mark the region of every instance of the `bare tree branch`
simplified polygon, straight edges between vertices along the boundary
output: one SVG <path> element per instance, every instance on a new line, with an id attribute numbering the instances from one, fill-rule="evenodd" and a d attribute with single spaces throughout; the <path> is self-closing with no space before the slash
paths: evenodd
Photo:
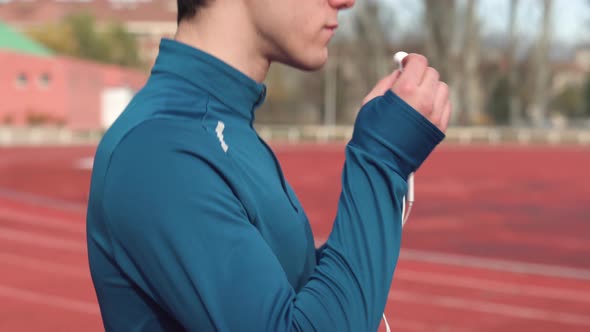
<path id="1" fill-rule="evenodd" d="M 529 110 L 529 115 L 533 124 L 538 127 L 542 126 L 547 118 L 547 111 L 548 97 L 547 93 L 550 74 L 549 64 L 550 66 L 549 55 L 552 31 L 551 26 L 551 20 L 553 5 L 553 0 L 543 0 L 543 11 L 542 28 L 535 51 L 534 62 L 535 67 L 534 71 L 536 75 L 535 78 L 533 98 L 531 106 Z"/>

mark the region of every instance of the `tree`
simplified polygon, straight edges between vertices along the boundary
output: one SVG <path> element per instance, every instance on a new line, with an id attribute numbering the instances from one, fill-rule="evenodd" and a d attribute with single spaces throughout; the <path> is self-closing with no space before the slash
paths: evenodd
<path id="1" fill-rule="evenodd" d="M 534 70 L 535 76 L 533 97 L 529 111 L 529 116 L 533 124 L 537 127 L 542 127 L 547 117 L 548 92 L 547 94 L 550 76 L 550 62 L 549 55 L 551 39 L 551 20 L 553 8 L 553 0 L 543 0 L 543 15 L 541 31 L 536 46 L 534 56 Z"/>
<path id="2" fill-rule="evenodd" d="M 552 99 L 550 104 L 552 110 L 555 110 L 561 114 L 568 117 L 577 117 L 584 116 L 585 110 L 584 91 L 584 87 L 582 86 L 571 85 L 562 90 L 559 94 Z"/>
<path id="3" fill-rule="evenodd" d="M 487 115 L 493 120 L 494 124 L 501 125 L 507 125 L 510 119 L 509 108 L 510 99 L 512 95 L 512 91 L 510 90 L 509 79 L 506 77 L 501 78 L 503 79 L 498 80 L 488 100 L 487 111 Z"/>
<path id="4" fill-rule="evenodd" d="M 589 76 L 585 85 L 583 93 L 584 97 L 584 104 L 583 115 L 587 117 L 590 117 L 590 76 Z"/>
<path id="5" fill-rule="evenodd" d="M 507 61 L 508 83 L 509 103 L 510 125 L 517 126 L 522 122 L 521 105 L 521 101 L 518 95 L 517 89 L 518 83 L 518 73 L 516 69 L 516 58 L 517 36 L 516 32 L 517 12 L 520 0 L 510 0 L 510 10 L 508 27 L 509 33 L 509 44 L 506 57 Z"/>
<path id="6" fill-rule="evenodd" d="M 452 74 L 455 70 L 452 59 L 452 48 L 456 40 L 456 0 L 424 0 L 425 9 L 424 18 L 427 31 L 426 40 L 426 51 L 430 62 L 433 67 L 438 69 L 443 80 L 450 81 Z"/>
<path id="7" fill-rule="evenodd" d="M 65 24 L 65 22 L 61 22 L 57 23 L 50 23 L 30 29 L 26 32 L 31 38 L 39 42 L 59 54 L 68 55 L 74 55 L 78 53 L 79 46 L 74 36 L 74 31 L 72 27 Z"/>
<path id="8" fill-rule="evenodd" d="M 590 116 L 590 76 L 588 76 L 588 77 L 585 88 L 586 104 L 586 108 L 588 116 Z M 590 0 L 588 0 L 588 7 L 590 10 Z M 588 22 L 588 29 L 590 29 L 590 19 Z"/>
<path id="9" fill-rule="evenodd" d="M 101 36 L 106 48 L 108 51 L 107 61 L 113 63 L 125 66 L 136 67 L 141 65 L 138 45 L 134 36 L 128 32 L 122 24 L 118 22 L 111 22 Z"/>
<path id="10" fill-rule="evenodd" d="M 388 11 L 386 6 L 375 0 L 367 0 L 357 4 L 351 13 L 349 25 L 352 29 L 349 34 L 338 36 L 333 42 L 330 48 L 331 57 L 322 71 L 323 79 L 323 121 L 326 125 L 338 122 L 351 123 L 356 117 L 362 98 L 369 92 L 379 79 L 390 73 L 394 66 L 388 37 L 393 29 L 394 24 L 392 12 Z"/>
<path id="11" fill-rule="evenodd" d="M 463 41 L 463 52 L 462 70 L 464 74 L 462 80 L 462 100 L 461 104 L 464 111 L 462 114 L 463 118 L 461 122 L 467 124 L 474 124 L 481 120 L 483 110 L 482 103 L 480 75 L 480 61 L 481 57 L 480 48 L 480 24 L 476 16 L 477 0 L 467 0 L 465 15 L 464 29 L 465 33 Z"/>
<path id="12" fill-rule="evenodd" d="M 372 0 L 359 2 L 355 11 L 353 19 L 354 33 L 354 41 L 356 44 L 355 64 L 362 76 L 361 78 L 364 83 L 364 91 L 368 92 L 381 77 L 387 74 L 388 65 L 387 61 L 392 61 L 387 55 L 387 49 L 388 43 L 386 31 L 391 29 L 391 22 L 384 24 L 379 14 L 385 9 L 380 5 L 378 1 Z"/>
<path id="13" fill-rule="evenodd" d="M 456 27 L 457 11 L 456 0 L 424 0 L 424 23 L 426 30 L 426 38 L 425 42 L 426 54 L 432 67 L 436 68 L 439 72 L 442 80 L 448 83 L 451 88 L 451 94 L 450 98 L 454 107 L 451 123 L 456 123 L 458 119 L 464 120 L 466 116 L 462 115 L 461 100 L 459 96 L 457 83 L 459 82 L 460 73 L 457 64 L 458 60 L 453 57 L 453 47 L 457 41 L 457 31 Z"/>
<path id="14" fill-rule="evenodd" d="M 70 15 L 65 17 L 64 24 L 72 30 L 73 36 L 77 44 L 76 54 L 73 56 L 78 56 L 82 58 L 95 60 L 101 62 L 108 62 L 108 50 L 106 46 L 105 40 L 97 30 L 95 18 L 92 15 L 84 13 Z"/>
<path id="15" fill-rule="evenodd" d="M 121 23 L 117 22 L 106 23 L 101 27 L 91 14 L 81 12 L 66 16 L 60 21 L 56 23 L 49 23 L 29 30 L 28 34 L 33 38 L 59 54 L 106 63 L 116 64 L 125 66 L 138 67 L 142 66 L 139 56 L 138 46 L 133 35 L 129 33 Z"/>

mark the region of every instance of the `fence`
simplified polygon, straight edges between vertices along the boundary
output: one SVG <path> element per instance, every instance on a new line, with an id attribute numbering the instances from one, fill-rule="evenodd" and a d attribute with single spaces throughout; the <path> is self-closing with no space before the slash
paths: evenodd
<path id="1" fill-rule="evenodd" d="M 561 144 L 590 145 L 590 128 L 584 129 L 542 129 L 499 127 L 451 127 L 447 132 L 445 142 L 455 144 L 503 144 L 507 143 L 524 145 L 533 144 L 543 144 L 556 145 Z M 304 142 L 321 142 L 344 141 L 350 139 L 353 130 L 352 126 L 334 126 L 330 127 L 322 126 L 258 126 L 258 132 L 265 140 L 295 143 Z"/>
<path id="2" fill-rule="evenodd" d="M 582 129 L 543 129 L 496 127 L 453 127 L 448 130 L 445 142 L 453 144 L 503 144 L 507 143 L 524 145 L 533 144 L 557 145 L 561 144 L 578 145 L 590 145 L 590 128 Z M 66 128 L 51 128 L 41 127 L 21 128 L 5 127 L 0 126 L 0 146 L 29 145 L 96 145 L 104 133 L 102 131 L 82 132 L 70 130 Z M 343 142 L 349 140 L 352 135 L 353 126 L 317 126 L 313 125 L 303 126 L 257 125 L 257 130 L 261 137 L 268 141 L 292 143 L 294 144 L 303 142 L 314 143 Z"/>
<path id="3" fill-rule="evenodd" d="M 95 131 L 85 131 L 83 132 L 75 131 L 65 128 L 43 127 L 37 127 L 17 128 L 4 126 L 0 126 L 0 146 L 41 145 L 88 145 L 97 144 L 102 136 L 103 132 Z"/>

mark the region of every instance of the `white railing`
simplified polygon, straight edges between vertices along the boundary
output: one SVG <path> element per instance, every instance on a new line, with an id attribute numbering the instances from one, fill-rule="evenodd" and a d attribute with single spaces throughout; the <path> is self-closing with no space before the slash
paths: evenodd
<path id="1" fill-rule="evenodd" d="M 557 145 L 561 144 L 578 145 L 590 145 L 590 128 L 584 129 L 545 129 L 486 127 L 451 127 L 448 131 L 445 143 L 458 144 L 487 144 L 491 145 L 508 143 L 525 145 L 534 144 Z M 46 128 L 42 127 L 18 128 L 0 126 L 0 146 L 27 145 L 76 145 L 97 144 L 103 133 L 98 131 L 84 132 L 73 131 L 65 128 Z M 292 143 L 312 143 L 345 142 L 351 138 L 353 130 L 353 126 L 324 126 L 310 125 L 298 126 L 276 125 L 256 125 L 257 130 L 261 137 L 268 141 Z"/>
<path id="2" fill-rule="evenodd" d="M 496 127 L 451 127 L 447 132 L 445 142 L 457 144 L 503 144 L 508 143 L 525 145 L 530 144 L 545 144 L 552 145 L 563 144 L 590 145 L 590 128 L 584 129 L 543 129 Z M 305 142 L 321 142 L 344 141 L 349 140 L 352 135 L 353 128 L 349 126 L 276 126 L 262 125 L 257 127 L 259 134 L 266 140 L 294 143 Z"/>
<path id="3" fill-rule="evenodd" d="M 15 127 L 0 126 L 0 146 L 31 145 L 89 145 L 96 144 L 101 138 L 103 133 L 98 131 L 87 131 L 81 132 L 63 128 L 41 127 L 13 128 Z"/>

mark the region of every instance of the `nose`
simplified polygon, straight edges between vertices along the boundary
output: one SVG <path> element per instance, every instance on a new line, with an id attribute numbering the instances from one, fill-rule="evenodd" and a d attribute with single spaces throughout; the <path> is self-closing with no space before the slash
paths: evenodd
<path id="1" fill-rule="evenodd" d="M 330 4 L 330 6 L 334 8 L 339 10 L 344 9 L 352 8 L 354 5 L 356 1 L 357 0 L 328 0 Z"/>

